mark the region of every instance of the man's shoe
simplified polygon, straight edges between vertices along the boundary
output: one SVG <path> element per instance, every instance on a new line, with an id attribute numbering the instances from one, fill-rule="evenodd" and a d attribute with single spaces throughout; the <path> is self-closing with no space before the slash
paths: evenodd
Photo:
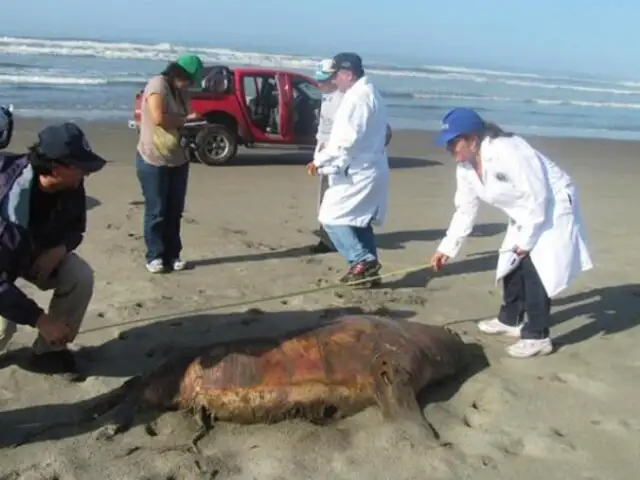
<path id="1" fill-rule="evenodd" d="M 354 287 L 368 288 L 380 285 L 381 281 L 378 274 L 382 266 L 377 260 L 370 260 L 368 261 L 363 261 L 353 265 L 345 275 L 340 280 L 341 283 L 347 283 L 358 282 Z"/>

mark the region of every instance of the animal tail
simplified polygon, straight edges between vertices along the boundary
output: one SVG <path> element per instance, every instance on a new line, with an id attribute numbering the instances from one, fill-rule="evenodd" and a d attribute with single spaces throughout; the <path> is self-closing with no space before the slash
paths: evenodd
<path id="1" fill-rule="evenodd" d="M 120 386 L 97 397 L 92 402 L 83 412 L 84 420 L 91 420 L 102 416 L 109 412 L 129 398 L 139 388 L 143 381 L 142 377 L 138 375 L 133 377 L 126 381 Z"/>

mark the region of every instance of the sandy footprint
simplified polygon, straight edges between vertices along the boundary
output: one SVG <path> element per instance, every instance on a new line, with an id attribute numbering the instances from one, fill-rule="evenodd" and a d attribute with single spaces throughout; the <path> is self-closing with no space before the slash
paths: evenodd
<path id="1" fill-rule="evenodd" d="M 570 372 L 560 372 L 552 375 L 550 380 L 566 384 L 573 388 L 603 400 L 609 399 L 616 391 L 604 383 Z"/>
<path id="2" fill-rule="evenodd" d="M 584 466 L 585 462 L 589 462 L 589 456 L 576 447 L 567 433 L 554 428 L 541 427 L 531 430 L 525 431 L 522 437 L 523 449 L 522 454 L 543 459 L 553 459 L 565 461 L 571 460 Z"/>
<path id="3" fill-rule="evenodd" d="M 404 478 L 410 479 L 417 478 L 451 478 L 454 470 L 458 474 L 472 466 L 469 457 L 458 448 L 439 447 L 431 440 L 431 436 L 426 430 L 422 432 L 408 425 L 397 425 L 390 422 L 376 425 L 369 425 L 352 432 L 351 437 L 351 449 L 337 450 L 329 457 L 330 474 L 339 478 L 357 478 L 356 472 L 364 477 L 373 479 Z M 402 471 L 396 469 L 398 465 L 402 465 Z"/>
<path id="4" fill-rule="evenodd" d="M 610 418 L 606 418 L 602 419 L 594 419 L 590 421 L 590 424 L 599 429 L 615 435 L 624 437 L 633 436 L 637 439 L 638 432 L 640 432 L 640 421 L 634 420 Z"/>
<path id="5" fill-rule="evenodd" d="M 353 288 L 345 288 L 334 291 L 334 297 L 339 299 L 344 303 L 348 303 L 354 305 L 364 305 L 373 303 L 380 304 L 387 303 L 408 305 L 424 307 L 428 300 L 426 295 L 417 294 L 412 292 L 405 292 L 386 289 L 382 288 L 369 290 Z"/>
<path id="6" fill-rule="evenodd" d="M 60 461 L 56 458 L 50 458 L 14 471 L 10 473 L 5 477 L 0 477 L 4 480 L 5 478 L 13 480 L 69 480 L 77 478 L 70 473 L 70 468 L 65 463 Z"/>
<path id="7" fill-rule="evenodd" d="M 522 393 L 518 390 L 517 386 L 506 379 L 490 376 L 486 376 L 479 385 L 474 395 L 470 396 L 471 400 L 468 406 L 463 413 L 465 422 L 472 428 L 485 429 L 489 429 L 496 423 L 500 423 L 504 413 L 518 406 L 521 399 Z"/>

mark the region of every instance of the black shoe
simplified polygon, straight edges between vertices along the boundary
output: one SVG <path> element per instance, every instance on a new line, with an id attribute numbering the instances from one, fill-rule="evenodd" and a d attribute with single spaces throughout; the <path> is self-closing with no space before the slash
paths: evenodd
<path id="1" fill-rule="evenodd" d="M 53 375 L 57 375 L 61 374 L 70 380 L 77 381 L 83 379 L 78 369 L 74 354 L 70 350 L 64 350 L 48 352 L 41 354 L 32 354 L 28 366 L 31 372 Z"/>

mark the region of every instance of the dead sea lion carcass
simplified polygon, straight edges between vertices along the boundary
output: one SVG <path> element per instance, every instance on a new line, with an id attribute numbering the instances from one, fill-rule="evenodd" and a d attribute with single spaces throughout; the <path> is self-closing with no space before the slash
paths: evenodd
<path id="1" fill-rule="evenodd" d="M 253 338 L 195 348 L 189 352 L 172 357 L 148 374 L 134 377 L 107 395 L 91 408 L 93 417 L 113 409 L 112 434 L 130 427 L 137 409 L 168 409 L 189 410 L 197 413 L 203 423 L 196 440 L 202 438 L 211 420 L 245 423 L 269 423 L 291 418 L 302 418 L 315 423 L 326 423 L 355 413 L 367 407 L 377 405 L 386 419 L 405 419 L 426 423 L 416 399 L 417 393 L 425 387 L 460 372 L 467 364 L 466 344 L 457 334 L 443 327 L 367 315 L 341 316 L 328 323 L 287 338 Z"/>

